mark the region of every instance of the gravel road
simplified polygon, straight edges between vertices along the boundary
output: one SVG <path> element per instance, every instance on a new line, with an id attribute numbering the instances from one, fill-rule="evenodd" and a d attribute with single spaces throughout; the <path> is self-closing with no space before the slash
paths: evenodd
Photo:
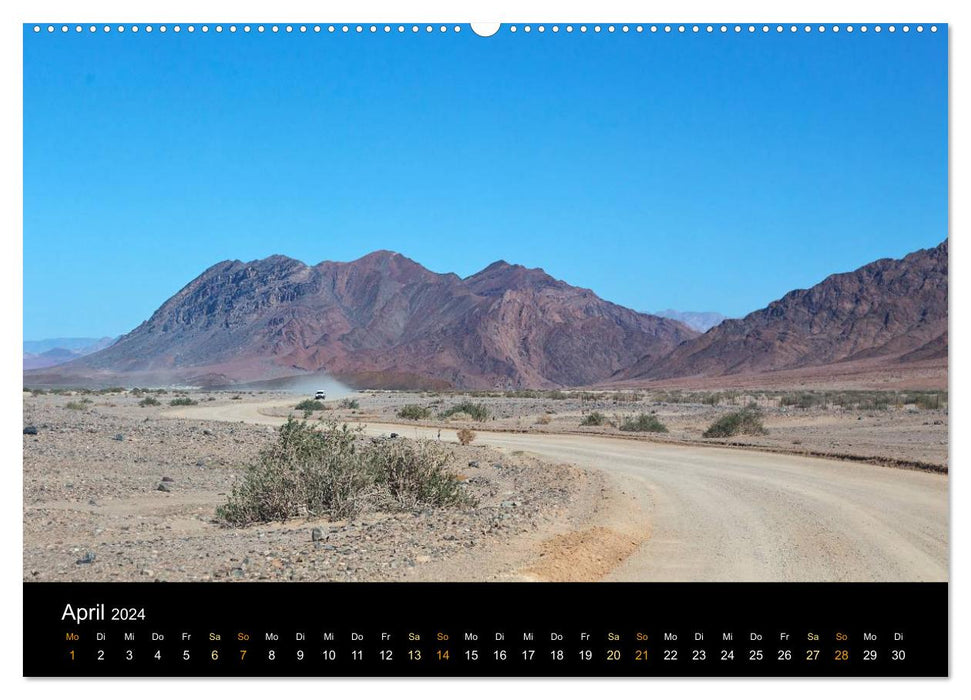
<path id="1" fill-rule="evenodd" d="M 945 581 L 948 577 L 948 476 L 937 474 L 831 460 L 730 449 L 671 445 L 591 436 L 502 433 L 477 430 L 477 444 L 508 450 L 520 450 L 549 459 L 603 472 L 614 490 L 623 495 L 592 531 L 618 533 L 639 543 L 605 575 L 606 580 L 631 581 Z M 277 425 L 285 419 L 264 413 L 282 404 L 271 402 L 189 407 L 166 411 L 168 416 Z M 435 437 L 439 430 L 414 426 L 370 423 L 368 432 L 378 434 L 396 431 L 407 437 Z M 441 438 L 454 440 L 454 430 L 441 429 Z"/>

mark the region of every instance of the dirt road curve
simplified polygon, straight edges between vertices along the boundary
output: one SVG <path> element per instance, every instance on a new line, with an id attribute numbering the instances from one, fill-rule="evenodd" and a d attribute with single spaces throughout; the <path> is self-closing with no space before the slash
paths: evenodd
<path id="1" fill-rule="evenodd" d="M 623 496 L 604 515 L 605 522 L 591 524 L 636 537 L 641 544 L 605 578 L 612 581 L 944 581 L 948 575 L 948 476 L 838 461 L 726 449 L 663 445 L 647 442 L 569 435 L 494 433 L 478 431 L 477 442 L 502 449 L 523 450 L 548 459 L 606 472 L 614 491 Z M 169 415 L 187 418 L 279 424 L 284 420 L 261 413 L 273 404 L 249 404 L 214 407 L 197 406 L 171 411 Z M 366 429 L 374 435 L 394 431 L 408 437 L 435 437 L 438 430 L 373 423 Z M 455 440 L 454 431 L 441 430 L 442 439 Z"/>

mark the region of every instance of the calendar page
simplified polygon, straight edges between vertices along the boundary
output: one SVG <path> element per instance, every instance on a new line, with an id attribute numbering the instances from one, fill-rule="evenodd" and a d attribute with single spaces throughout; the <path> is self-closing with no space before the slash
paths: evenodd
<path id="1" fill-rule="evenodd" d="M 948 676 L 949 543 L 948 236 L 948 25 L 944 23 L 290 23 L 30 22 L 23 25 L 23 562 L 25 676 L 681 676 Z"/>

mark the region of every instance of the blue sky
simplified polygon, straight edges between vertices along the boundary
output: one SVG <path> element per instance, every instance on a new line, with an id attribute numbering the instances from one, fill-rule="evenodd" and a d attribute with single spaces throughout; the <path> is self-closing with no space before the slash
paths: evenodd
<path id="1" fill-rule="evenodd" d="M 947 234 L 947 29 L 934 33 L 632 34 L 507 33 L 483 39 L 471 33 L 313 34 L 35 33 L 24 28 L 24 338 L 111 335 L 129 331 L 205 268 L 223 259 L 251 260 L 279 252 L 308 262 L 353 259 L 378 248 L 398 251 L 436 271 L 470 275 L 498 258 L 534 267 L 634 309 L 715 310 L 741 316 L 796 288 L 810 286 L 829 274 L 939 243 Z"/>

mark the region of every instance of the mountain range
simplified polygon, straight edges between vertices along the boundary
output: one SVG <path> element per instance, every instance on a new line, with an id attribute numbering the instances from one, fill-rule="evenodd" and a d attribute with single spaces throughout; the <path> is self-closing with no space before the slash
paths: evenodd
<path id="1" fill-rule="evenodd" d="M 855 363 L 868 366 L 897 366 L 917 361 L 938 360 L 946 364 L 948 345 L 948 244 L 946 240 L 934 248 L 917 251 L 899 259 L 881 259 L 848 273 L 834 274 L 809 289 L 794 290 L 765 307 L 740 319 L 729 319 L 701 335 L 682 344 L 664 358 L 644 357 L 620 375 L 625 379 L 651 380 L 753 374 Z"/>
<path id="2" fill-rule="evenodd" d="M 311 266 L 280 254 L 252 262 L 224 261 L 209 268 L 163 304 L 149 319 L 105 349 L 47 370 L 25 371 L 24 384 L 97 383 L 227 385 L 322 372 L 361 388 L 508 388 L 600 385 L 613 382 L 642 384 L 688 377 L 729 377 L 859 362 L 882 367 L 924 363 L 947 369 L 947 241 L 934 248 L 916 252 L 899 260 L 881 259 L 852 272 L 833 275 L 808 290 L 796 290 L 744 318 L 724 320 L 702 334 L 685 323 L 706 323 L 699 318 L 672 319 L 633 311 L 604 300 L 588 289 L 574 287 L 543 272 L 499 260 L 469 277 L 432 272 L 400 254 L 380 250 L 351 262 L 324 262 Z"/>
<path id="3" fill-rule="evenodd" d="M 322 371 L 357 386 L 410 387 L 430 386 L 495 387 L 541 387 L 583 385 L 601 381 L 643 358 L 660 358 L 697 333 L 679 322 L 636 312 L 600 299 L 592 291 L 568 285 L 539 270 L 497 261 L 470 277 L 434 273 L 400 254 L 380 250 L 352 262 L 324 262 L 313 266 L 279 255 L 251 262 L 225 261 L 212 266 L 162 305 L 147 321 L 106 349 L 61 369 L 93 378 L 118 372 L 148 381 L 157 376 L 188 383 L 223 384 Z"/>

